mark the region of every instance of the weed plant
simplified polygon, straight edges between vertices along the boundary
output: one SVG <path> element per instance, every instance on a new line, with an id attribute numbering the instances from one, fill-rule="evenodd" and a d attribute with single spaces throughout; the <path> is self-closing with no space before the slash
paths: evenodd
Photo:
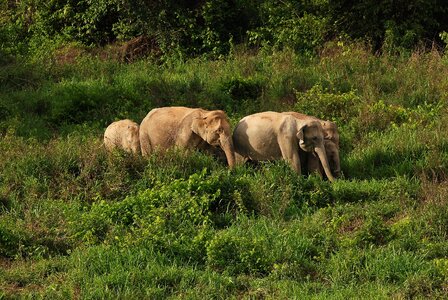
<path id="1" fill-rule="evenodd" d="M 233 298 L 301 299 L 306 298 L 446 298 L 448 283 L 448 191 L 447 178 L 448 146 L 446 112 L 448 76 L 446 56 L 435 52 L 418 52 L 405 56 L 376 56 L 362 46 L 341 44 L 327 45 L 318 58 L 302 57 L 290 51 L 251 54 L 238 52 L 217 61 L 198 59 L 184 61 L 174 60 L 159 64 L 149 59 L 126 65 L 85 56 L 70 64 L 13 63 L 0 71 L 0 298 L 102 299 Z M 119 152 L 107 153 L 102 144 L 102 134 L 109 122 L 127 117 L 139 122 L 153 107 L 181 105 L 226 110 L 233 124 L 245 115 L 266 110 L 282 111 L 295 110 L 337 122 L 341 136 L 342 177 L 333 184 L 316 176 L 299 176 L 283 161 L 240 166 L 230 171 L 225 163 L 200 152 L 175 150 L 142 158 Z"/>

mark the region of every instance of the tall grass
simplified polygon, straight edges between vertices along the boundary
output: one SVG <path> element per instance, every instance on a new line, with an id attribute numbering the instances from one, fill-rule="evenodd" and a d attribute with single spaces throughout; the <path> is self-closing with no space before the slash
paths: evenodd
<path id="1" fill-rule="evenodd" d="M 447 136 L 446 100 L 448 79 L 446 57 L 435 52 L 416 52 L 409 56 L 375 56 L 361 46 L 340 44 L 327 47 L 318 58 L 303 58 L 289 51 L 266 54 L 235 53 L 222 60 L 169 61 L 163 64 L 148 60 L 127 64 L 82 57 L 72 64 L 16 64 L 0 70 L 0 254 L 0 298 L 241 298 L 289 299 L 294 298 L 445 298 L 448 281 Z M 225 164 L 203 153 L 175 151 L 154 154 L 147 159 L 133 157 L 120 152 L 106 153 L 101 138 L 104 129 L 113 119 L 130 118 L 138 122 L 153 108 L 167 105 L 183 105 L 226 110 L 234 125 L 243 115 L 265 110 L 297 110 L 337 122 L 341 135 L 342 178 L 331 184 L 316 176 L 297 176 L 285 162 L 270 162 L 238 167 L 230 172 Z"/>

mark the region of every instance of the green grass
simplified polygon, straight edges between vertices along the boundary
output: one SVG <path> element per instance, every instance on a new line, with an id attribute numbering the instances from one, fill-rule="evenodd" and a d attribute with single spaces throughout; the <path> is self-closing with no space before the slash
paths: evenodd
<path id="1" fill-rule="evenodd" d="M 289 51 L 267 54 L 238 53 L 218 61 L 199 59 L 158 64 L 150 60 L 124 64 L 85 57 L 68 65 L 15 63 L 0 70 L 0 298 L 101 299 L 107 298 L 196 299 L 249 299 L 446 298 L 448 282 L 448 187 L 447 180 L 448 146 L 446 108 L 448 77 L 446 57 L 433 52 L 415 53 L 408 57 L 376 56 L 356 45 L 335 48 L 316 58 L 303 58 Z M 342 178 L 331 184 L 315 176 L 299 177 L 282 161 L 250 166 L 239 166 L 230 172 L 225 164 L 203 153 L 175 151 L 153 154 L 149 159 L 137 158 L 119 152 L 107 154 L 102 145 L 102 132 L 115 119 L 130 118 L 139 122 L 152 107 L 182 105 L 226 109 L 233 124 L 246 114 L 264 110 L 297 110 L 336 121 L 341 134 Z"/>

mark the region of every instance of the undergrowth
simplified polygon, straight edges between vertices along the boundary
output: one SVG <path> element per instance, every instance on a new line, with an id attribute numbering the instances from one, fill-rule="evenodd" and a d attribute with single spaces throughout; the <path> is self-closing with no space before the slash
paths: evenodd
<path id="1" fill-rule="evenodd" d="M 448 284 L 448 235 L 447 176 L 448 148 L 446 108 L 448 78 L 445 57 L 436 53 L 415 53 L 409 56 L 374 56 L 360 46 L 340 45 L 322 53 L 320 58 L 302 58 L 289 51 L 267 54 L 236 53 L 222 60 L 212 61 L 199 59 L 158 64 L 148 60 L 127 64 L 83 58 L 72 64 L 31 65 L 18 63 L 0 70 L 0 154 L 0 298 L 257 298 L 280 299 L 303 298 L 446 298 Z M 204 153 L 173 150 L 166 153 L 155 153 L 146 159 L 119 152 L 107 153 L 102 144 L 102 132 L 112 120 L 130 118 L 139 122 L 151 108 L 170 105 L 225 109 L 234 125 L 244 115 L 265 110 L 294 110 L 336 121 L 341 135 L 342 177 L 333 184 L 316 176 L 299 176 L 283 161 L 241 166 L 230 171 L 225 164 Z"/>

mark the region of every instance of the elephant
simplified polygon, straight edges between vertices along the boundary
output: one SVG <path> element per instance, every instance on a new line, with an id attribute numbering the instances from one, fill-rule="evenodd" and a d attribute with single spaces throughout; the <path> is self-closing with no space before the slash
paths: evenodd
<path id="1" fill-rule="evenodd" d="M 340 165 L 339 148 L 332 140 L 324 139 L 325 150 L 330 168 L 331 171 L 334 177 L 338 178 L 341 174 Z M 322 176 L 324 174 L 324 170 L 318 158 L 312 153 L 305 152 L 300 150 L 299 154 L 300 158 L 304 163 L 304 168 L 301 169 L 308 174 L 315 172 Z"/>
<path id="2" fill-rule="evenodd" d="M 285 112 L 300 120 L 316 120 L 320 122 L 322 126 L 324 133 L 324 144 L 326 151 L 327 158 L 333 175 L 336 177 L 339 177 L 341 172 L 340 167 L 339 144 L 339 135 L 337 125 L 333 122 L 326 120 L 322 120 L 315 117 L 296 112 Z M 322 165 L 320 165 L 319 159 L 312 153 L 304 153 L 302 150 L 300 153 L 301 160 L 306 161 L 305 168 L 305 172 L 309 173 L 316 172 L 323 176 L 323 170 Z"/>
<path id="3" fill-rule="evenodd" d="M 299 148 L 306 152 L 314 152 L 318 155 L 328 179 L 334 181 L 327 158 L 324 145 L 324 135 L 322 126 L 320 122 L 316 120 L 300 120 L 287 113 L 283 113 L 268 111 L 250 115 L 245 117 L 239 121 L 233 133 L 233 140 L 235 148 L 235 152 L 238 160 L 251 160 L 258 161 L 282 159 L 287 161 L 298 174 L 301 174 L 301 164 L 299 154 Z"/>
<path id="4" fill-rule="evenodd" d="M 200 149 L 212 152 L 217 148 L 221 148 L 225 154 L 229 167 L 233 168 L 235 164 L 235 157 L 231 127 L 227 116 L 225 112 L 221 110 L 215 110 L 209 111 L 199 108 L 175 107 L 163 107 L 151 110 L 142 121 L 140 125 L 140 143 L 143 156 L 147 156 L 157 149 L 162 150 L 166 150 L 173 147 L 177 147 L 187 149 Z"/>
<path id="5" fill-rule="evenodd" d="M 139 126 L 139 125 L 133 121 L 128 119 L 112 122 L 106 129 L 104 135 L 104 144 L 107 150 L 112 151 L 115 149 L 121 149 L 127 152 L 135 154 L 140 154 Z"/>

